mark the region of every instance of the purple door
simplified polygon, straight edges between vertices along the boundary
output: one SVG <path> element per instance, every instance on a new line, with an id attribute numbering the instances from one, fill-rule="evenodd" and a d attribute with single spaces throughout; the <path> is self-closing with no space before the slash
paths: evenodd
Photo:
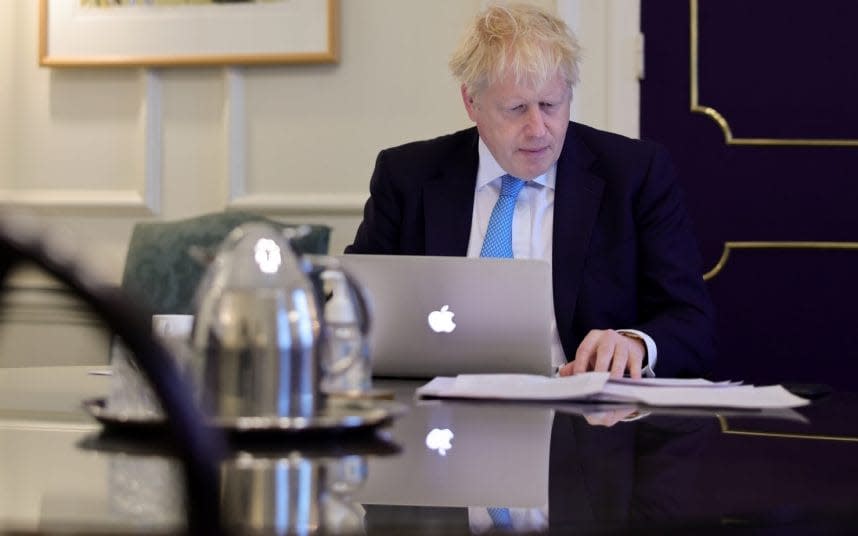
<path id="1" fill-rule="evenodd" d="M 641 85 L 641 135 L 667 145 L 676 160 L 703 254 L 707 281 L 718 312 L 719 357 L 715 376 L 757 383 L 823 383 L 846 389 L 858 389 L 858 102 L 858 3 L 853 0 L 642 0 L 642 30 L 645 35 L 645 78 Z"/>

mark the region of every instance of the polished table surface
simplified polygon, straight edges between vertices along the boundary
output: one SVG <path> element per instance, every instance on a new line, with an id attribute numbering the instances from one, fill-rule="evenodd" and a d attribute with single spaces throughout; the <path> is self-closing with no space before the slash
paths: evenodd
<path id="1" fill-rule="evenodd" d="M 248 442 L 238 439 L 221 472 L 222 514 L 232 528 L 314 532 L 319 526 L 327 533 L 412 534 L 463 534 L 493 531 L 495 507 L 502 507 L 511 530 L 524 532 L 661 531 L 670 529 L 694 531 L 765 527 L 779 530 L 849 532 L 858 526 L 858 394 L 834 392 L 801 409 L 771 413 L 668 410 L 577 404 L 545 405 L 414 400 L 416 382 L 376 381 L 376 387 L 392 390 L 409 411 L 378 433 L 324 435 L 307 439 L 283 436 Z M 107 394 L 110 377 L 88 375 L 89 367 L 0 368 L 0 529 L 25 531 L 130 532 L 180 532 L 184 524 L 184 488 L 179 464 L 161 438 L 144 435 L 109 435 L 81 409 L 82 400 Z"/>

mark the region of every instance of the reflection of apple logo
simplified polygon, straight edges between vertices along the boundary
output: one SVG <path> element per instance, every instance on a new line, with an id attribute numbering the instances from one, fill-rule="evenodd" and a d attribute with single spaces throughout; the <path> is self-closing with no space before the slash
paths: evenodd
<path id="1" fill-rule="evenodd" d="M 428 322 L 431 329 L 437 333 L 447 333 L 451 332 L 455 329 L 456 325 L 453 321 L 454 312 L 448 310 L 450 306 L 444 305 L 440 310 L 432 311 L 428 316 Z"/>
<path id="2" fill-rule="evenodd" d="M 426 446 L 431 450 L 436 450 L 441 456 L 445 456 L 447 451 L 452 449 L 451 440 L 455 435 L 448 429 L 443 429 L 433 428 L 427 435 L 425 441 Z"/>

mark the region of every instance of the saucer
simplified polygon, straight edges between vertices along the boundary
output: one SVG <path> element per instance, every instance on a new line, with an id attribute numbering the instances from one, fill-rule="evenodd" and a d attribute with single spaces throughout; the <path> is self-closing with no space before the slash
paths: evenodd
<path id="1" fill-rule="evenodd" d="M 310 418 L 274 417 L 241 417 L 229 418 L 219 417 L 211 419 L 209 425 L 231 435 L 254 435 L 344 432 L 370 429 L 387 426 L 397 417 L 402 415 L 408 410 L 405 405 L 393 401 L 373 399 L 341 398 L 330 398 L 318 414 Z M 83 409 L 104 427 L 106 432 L 130 433 L 150 433 L 166 431 L 166 420 L 160 416 L 144 415 L 138 416 L 109 411 L 105 397 L 83 400 Z"/>

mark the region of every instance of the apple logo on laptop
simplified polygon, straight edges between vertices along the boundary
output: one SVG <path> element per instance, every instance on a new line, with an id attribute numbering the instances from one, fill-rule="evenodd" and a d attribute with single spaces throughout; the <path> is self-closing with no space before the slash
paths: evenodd
<path id="1" fill-rule="evenodd" d="M 444 305 L 440 310 L 432 311 L 428 316 L 428 322 L 431 329 L 437 333 L 450 333 L 456 328 L 456 324 L 453 321 L 454 312 L 450 311 L 448 305 Z"/>
<path id="2" fill-rule="evenodd" d="M 447 451 L 452 449 L 451 441 L 454 436 L 453 432 L 447 428 L 443 429 L 433 428 L 427 435 L 425 441 L 426 446 L 431 450 L 437 451 L 439 455 L 446 456 Z"/>

